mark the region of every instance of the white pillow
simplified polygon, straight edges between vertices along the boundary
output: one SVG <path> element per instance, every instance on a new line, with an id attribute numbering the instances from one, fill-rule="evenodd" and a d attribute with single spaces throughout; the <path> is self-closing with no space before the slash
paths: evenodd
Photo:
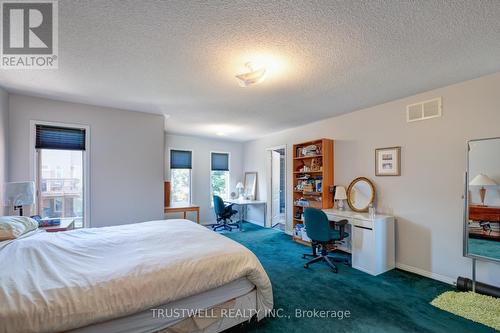
<path id="1" fill-rule="evenodd" d="M 15 239 L 24 234 L 38 228 L 38 222 L 30 217 L 24 216 L 0 216 L 0 241 L 12 239 Z"/>

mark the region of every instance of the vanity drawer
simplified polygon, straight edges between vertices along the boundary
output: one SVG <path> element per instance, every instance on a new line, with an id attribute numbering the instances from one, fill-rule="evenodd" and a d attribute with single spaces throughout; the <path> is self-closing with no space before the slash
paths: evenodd
<path id="1" fill-rule="evenodd" d="M 364 220 L 352 218 L 350 218 L 349 221 L 350 224 L 354 226 L 357 226 L 363 228 L 372 230 L 374 228 L 374 224 L 372 220 Z"/>
<path id="2" fill-rule="evenodd" d="M 355 218 L 342 216 L 333 214 L 327 214 L 328 219 L 331 221 L 339 221 L 344 219 L 348 220 L 349 225 L 357 226 L 370 229 L 373 229 L 374 224 L 372 220 L 359 219 Z"/>

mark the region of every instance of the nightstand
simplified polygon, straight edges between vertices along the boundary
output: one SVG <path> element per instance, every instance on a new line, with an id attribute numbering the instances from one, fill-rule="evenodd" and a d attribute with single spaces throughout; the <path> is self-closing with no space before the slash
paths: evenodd
<path id="1" fill-rule="evenodd" d="M 44 230 L 47 232 L 55 232 L 66 231 L 74 229 L 74 225 L 75 219 L 73 218 L 62 218 L 61 221 L 60 225 L 50 226 L 44 227 L 40 227 L 38 228 Z"/>

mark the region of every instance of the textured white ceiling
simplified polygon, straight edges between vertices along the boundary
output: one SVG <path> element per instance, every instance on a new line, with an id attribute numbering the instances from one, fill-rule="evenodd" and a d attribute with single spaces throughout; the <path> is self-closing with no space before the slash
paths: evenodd
<path id="1" fill-rule="evenodd" d="M 212 136 L 219 132 L 227 133 L 227 139 L 246 140 L 291 127 L 461 81 L 500 71 L 500 0 L 440 1 L 141 1 L 65 0 L 59 2 L 59 70 L 0 71 L 0 85 L 11 91 L 64 100 L 143 111 L 168 114 L 167 127 L 168 132 Z M 234 76 L 245 62 L 259 55 L 269 55 L 280 61 L 281 67 L 262 84 L 248 88 L 239 87 Z"/>

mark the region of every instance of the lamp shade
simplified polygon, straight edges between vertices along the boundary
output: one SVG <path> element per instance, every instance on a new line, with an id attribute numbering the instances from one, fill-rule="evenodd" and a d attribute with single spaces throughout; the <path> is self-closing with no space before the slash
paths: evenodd
<path id="1" fill-rule="evenodd" d="M 5 204 L 9 206 L 11 205 L 14 206 L 33 205 L 35 202 L 35 184 L 31 181 L 26 182 L 14 182 L 6 183 L 5 188 Z"/>
<path id="2" fill-rule="evenodd" d="M 336 186 L 335 195 L 334 199 L 337 200 L 346 200 L 347 198 L 346 190 L 345 187 L 341 186 Z"/>
<path id="3" fill-rule="evenodd" d="M 236 186 L 236 189 L 243 189 L 244 187 L 243 183 L 242 182 L 238 182 Z"/>
<path id="4" fill-rule="evenodd" d="M 493 186 L 497 185 L 497 183 L 486 175 L 480 173 L 472 179 L 469 184 L 471 186 Z"/>

